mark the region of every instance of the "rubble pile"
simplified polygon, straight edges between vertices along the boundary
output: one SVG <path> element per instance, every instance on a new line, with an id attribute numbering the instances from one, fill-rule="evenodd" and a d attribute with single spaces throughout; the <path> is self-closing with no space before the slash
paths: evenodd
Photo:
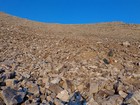
<path id="1" fill-rule="evenodd" d="M 117 24 L 113 23 L 111 25 L 103 24 L 103 27 L 107 28 L 107 31 L 103 31 L 100 33 L 105 33 L 98 36 L 93 34 L 89 27 L 93 26 L 87 25 L 84 32 L 82 25 L 61 27 L 61 25 L 52 25 L 32 22 L 23 20 L 0 13 L 0 105 L 140 105 L 140 30 L 138 29 L 139 25 L 127 25 L 121 23 Z M 132 35 L 128 35 L 127 37 L 127 33 L 123 33 L 127 38 L 120 37 L 120 39 L 114 35 L 113 27 L 121 27 L 117 28 L 118 32 L 127 29 L 131 30 Z M 37 24 L 41 27 L 42 28 L 37 28 Z M 98 26 L 97 31 L 102 27 Z M 112 35 L 110 34 L 112 30 Z M 77 27 L 77 30 L 74 28 Z M 108 34 L 108 37 L 105 36 Z M 53 28 L 57 28 L 56 30 Z"/>

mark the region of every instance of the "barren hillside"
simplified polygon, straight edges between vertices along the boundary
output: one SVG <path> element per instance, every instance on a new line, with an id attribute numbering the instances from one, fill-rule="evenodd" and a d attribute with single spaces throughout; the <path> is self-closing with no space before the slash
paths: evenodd
<path id="1" fill-rule="evenodd" d="M 120 22 L 115 22 L 95 24 L 64 25 L 60 24 L 48 24 L 37 22 L 27 20 L 8 15 L 4 13 L 0 13 L 0 90 L 0 105 L 14 105 L 18 104 L 25 105 L 129 105 L 129 103 L 132 105 L 140 105 L 140 25 L 136 24 L 127 24 Z"/>

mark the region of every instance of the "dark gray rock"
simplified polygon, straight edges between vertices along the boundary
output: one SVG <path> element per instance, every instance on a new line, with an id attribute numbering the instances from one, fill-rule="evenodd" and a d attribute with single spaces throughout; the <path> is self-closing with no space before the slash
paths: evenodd
<path id="1" fill-rule="evenodd" d="M 15 78 L 16 74 L 16 72 L 6 72 L 3 76 L 4 79 L 11 79 Z"/>
<path id="2" fill-rule="evenodd" d="M 4 72 L 5 72 L 4 68 L 0 67 L 0 74 Z"/>

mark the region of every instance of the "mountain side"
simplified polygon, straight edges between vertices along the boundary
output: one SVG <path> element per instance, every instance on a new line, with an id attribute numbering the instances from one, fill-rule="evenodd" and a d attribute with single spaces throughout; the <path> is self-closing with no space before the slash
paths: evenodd
<path id="1" fill-rule="evenodd" d="M 1 90 L 0 101 L 1 104 L 12 105 L 18 104 L 27 105 L 35 104 L 46 105 L 114 105 L 128 105 L 129 103 L 133 105 L 139 105 L 140 103 L 140 42 L 140 24 L 127 24 L 120 22 L 115 22 L 95 24 L 79 24 L 75 25 L 51 24 L 44 23 L 31 21 L 8 15 L 4 13 L 0 13 L 0 86 Z"/>

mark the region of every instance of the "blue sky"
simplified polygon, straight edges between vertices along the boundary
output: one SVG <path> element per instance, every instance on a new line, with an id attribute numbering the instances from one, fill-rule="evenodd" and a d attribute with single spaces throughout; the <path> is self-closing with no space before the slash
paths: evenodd
<path id="1" fill-rule="evenodd" d="M 30 19 L 28 20 L 33 20 L 42 22 L 53 23 L 72 24 L 80 24 L 93 23 L 106 22 L 119 21 L 127 23 L 135 23 L 140 24 L 140 0 L 0 0 L 0 11 L 3 12 L 20 17 Z"/>

